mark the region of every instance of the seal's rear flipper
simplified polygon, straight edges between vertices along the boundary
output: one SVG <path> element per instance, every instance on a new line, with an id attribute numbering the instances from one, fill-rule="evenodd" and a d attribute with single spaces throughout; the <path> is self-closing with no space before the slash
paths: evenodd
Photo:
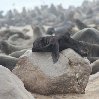
<path id="1" fill-rule="evenodd" d="M 52 51 L 52 55 L 53 63 L 56 63 L 58 61 L 59 57 L 59 46 L 58 42 L 56 43 L 51 47 L 53 48 Z"/>

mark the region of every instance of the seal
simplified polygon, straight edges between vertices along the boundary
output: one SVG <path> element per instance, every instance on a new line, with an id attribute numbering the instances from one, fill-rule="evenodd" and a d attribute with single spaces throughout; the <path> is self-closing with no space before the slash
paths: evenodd
<path id="1" fill-rule="evenodd" d="M 17 61 L 18 63 L 18 58 L 12 57 L 8 55 L 0 54 L 0 65 L 1 65 L 7 68 L 12 71 L 16 65 Z"/>
<path id="2" fill-rule="evenodd" d="M 80 20 L 79 19 L 75 19 L 75 22 L 79 29 L 81 30 L 85 28 L 88 28 L 88 26 Z"/>
<path id="3" fill-rule="evenodd" d="M 66 33 L 60 36 L 49 36 L 37 38 L 33 43 L 32 53 L 33 52 L 52 52 L 51 56 L 52 55 L 53 62 L 56 63 L 58 61 L 59 57 L 59 52 L 63 50 L 68 48 L 72 48 L 74 50 L 79 54 L 82 56 L 86 56 L 87 55 L 87 51 L 85 47 L 82 43 L 71 38 L 69 33 Z"/>

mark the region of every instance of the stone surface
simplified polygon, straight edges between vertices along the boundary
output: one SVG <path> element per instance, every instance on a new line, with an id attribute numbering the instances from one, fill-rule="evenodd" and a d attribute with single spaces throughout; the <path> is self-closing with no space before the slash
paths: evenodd
<path id="1" fill-rule="evenodd" d="M 90 76 L 88 84 L 86 88 L 85 94 L 71 94 L 57 95 L 45 96 L 36 94 L 32 94 L 34 95 L 36 99 L 99 99 L 99 72 L 95 74 Z"/>
<path id="2" fill-rule="evenodd" d="M 17 76 L 10 72 L 11 71 L 6 68 L 0 65 L 0 99 L 34 99 L 33 95 L 30 93 L 24 88 L 24 84 L 22 82 Z"/>
<path id="3" fill-rule="evenodd" d="M 86 86 L 88 82 L 89 76 L 91 72 L 91 68 L 88 60 L 83 58 L 71 49 L 66 49 L 60 53 L 60 57 L 57 63 L 53 64 L 52 57 L 51 58 L 51 53 L 46 52 L 39 53 L 35 52 L 31 53 L 33 52 L 30 50 L 29 50 L 22 56 L 20 58 L 16 66 L 13 71 L 13 73 L 17 75 L 23 82 L 27 90 L 28 90 L 34 93 L 45 94 L 43 95 L 55 94 L 72 93 L 84 93 L 85 91 Z"/>
<path id="4" fill-rule="evenodd" d="M 92 68 L 92 73 L 90 74 L 94 74 L 98 72 L 99 72 L 99 59 L 97 60 L 90 64 L 92 65 L 90 65 Z"/>

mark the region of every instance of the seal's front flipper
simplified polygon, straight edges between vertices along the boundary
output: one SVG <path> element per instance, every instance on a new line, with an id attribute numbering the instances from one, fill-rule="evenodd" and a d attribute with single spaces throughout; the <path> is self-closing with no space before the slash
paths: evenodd
<path id="1" fill-rule="evenodd" d="M 56 63 L 58 61 L 59 57 L 59 46 L 58 42 L 54 44 L 53 43 L 52 50 L 52 55 L 53 63 Z"/>

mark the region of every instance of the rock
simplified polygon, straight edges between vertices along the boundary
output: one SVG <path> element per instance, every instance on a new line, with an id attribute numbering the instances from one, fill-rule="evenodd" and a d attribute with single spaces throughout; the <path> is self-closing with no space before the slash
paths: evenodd
<path id="1" fill-rule="evenodd" d="M 99 97 L 99 72 L 95 74 L 90 76 L 88 84 L 86 88 L 86 90 L 85 94 L 71 94 L 57 95 L 45 96 L 36 94 L 32 94 L 38 99 L 98 99 Z"/>
<path id="2" fill-rule="evenodd" d="M 89 76 L 91 72 L 91 68 L 88 60 L 83 58 L 71 49 L 66 49 L 60 53 L 60 57 L 57 63 L 53 64 L 52 57 L 50 52 L 45 52 L 39 53 L 35 52 L 31 53 L 33 52 L 30 50 L 27 51 L 24 55 L 20 57 L 18 62 L 16 66 L 13 70 L 12 72 L 18 76 L 23 82 L 25 85 L 26 89 L 34 93 L 45 94 L 43 95 L 57 94 L 74 93 L 83 93 L 85 92 L 86 84 L 87 86 Z"/>
<path id="3" fill-rule="evenodd" d="M 24 88 L 24 84 L 22 82 L 17 76 L 10 72 L 11 71 L 1 65 L 0 66 L 0 99 L 34 99 L 33 95 L 31 94 Z"/>
<path id="4" fill-rule="evenodd" d="M 91 74 L 95 74 L 95 73 L 99 72 L 99 59 L 97 60 L 92 63 L 91 64 L 92 70 Z"/>
<path id="5" fill-rule="evenodd" d="M 89 83 L 91 83 L 95 81 L 95 80 L 99 78 L 99 72 L 96 73 L 90 76 L 89 81 Z"/>

